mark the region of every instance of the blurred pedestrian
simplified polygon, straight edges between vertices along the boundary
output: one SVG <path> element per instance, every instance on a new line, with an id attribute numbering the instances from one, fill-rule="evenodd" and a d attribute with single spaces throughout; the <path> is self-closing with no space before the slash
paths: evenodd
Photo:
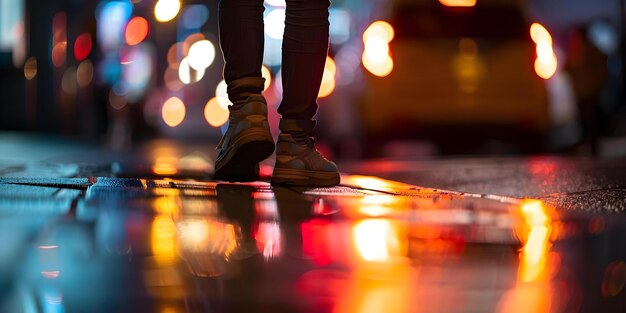
<path id="1" fill-rule="evenodd" d="M 219 151 L 215 166 L 215 179 L 230 181 L 253 181 L 258 179 L 259 162 L 270 156 L 276 148 L 276 162 L 271 183 L 304 186 L 331 186 L 339 183 L 339 175 L 336 165 L 326 159 L 316 150 L 312 136 L 315 125 L 313 118 L 317 110 L 317 99 L 328 49 L 329 31 L 329 0 L 287 0 L 282 53 L 282 72 L 283 98 L 278 110 L 281 116 L 279 125 L 280 133 L 275 147 L 267 120 L 267 104 L 262 94 L 265 80 L 261 75 L 264 41 L 263 0 L 219 0 L 219 21 L 220 43 L 225 59 L 224 78 L 227 84 L 228 97 L 233 104 L 230 108 L 229 126 L 218 147 Z"/>

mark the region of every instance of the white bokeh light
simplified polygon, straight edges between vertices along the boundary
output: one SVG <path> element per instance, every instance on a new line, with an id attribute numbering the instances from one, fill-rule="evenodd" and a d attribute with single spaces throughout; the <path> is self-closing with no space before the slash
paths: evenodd
<path id="1" fill-rule="evenodd" d="M 221 80 L 218 84 L 215 91 L 216 99 L 219 105 L 224 108 L 229 108 L 227 107 L 233 103 L 229 100 L 227 93 L 227 85 L 225 81 Z"/>
<path id="2" fill-rule="evenodd" d="M 265 3 L 271 6 L 276 7 L 286 7 L 286 1 L 284 0 L 265 0 Z"/>
<path id="3" fill-rule="evenodd" d="M 158 22 L 166 22 L 171 20 L 175 18 L 180 10 L 181 4 L 179 0 L 159 0 L 156 4 L 154 10 L 155 16 Z"/>
<path id="4" fill-rule="evenodd" d="M 285 9 L 275 9 L 270 11 L 270 12 L 264 19 L 265 28 L 265 32 L 270 38 L 277 39 L 282 39 L 284 33 Z"/>
<path id="5" fill-rule="evenodd" d="M 213 62 L 215 58 L 215 48 L 213 44 L 208 40 L 201 40 L 196 42 L 190 47 L 188 56 L 189 64 L 192 68 L 198 71 L 204 70 L 210 66 Z"/>
<path id="6" fill-rule="evenodd" d="M 204 69 L 200 70 L 192 70 L 189 64 L 189 58 L 187 57 L 181 61 L 178 72 L 179 78 L 184 84 L 188 84 L 196 82 L 200 80 L 204 75 L 205 71 Z"/>

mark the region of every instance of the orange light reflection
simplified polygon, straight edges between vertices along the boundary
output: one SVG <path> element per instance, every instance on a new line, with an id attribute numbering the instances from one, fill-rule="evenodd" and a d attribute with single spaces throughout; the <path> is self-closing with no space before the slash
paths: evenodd
<path id="1" fill-rule="evenodd" d="M 176 230 L 175 224 L 170 216 L 163 214 L 156 216 L 153 221 L 151 231 L 151 250 L 158 264 L 169 264 L 173 262 L 177 251 Z"/>
<path id="2" fill-rule="evenodd" d="M 525 224 L 523 236 L 522 240 L 526 240 L 521 253 L 521 260 L 519 272 L 519 280 L 522 282 L 532 282 L 545 278 L 548 254 L 551 246 L 549 240 L 552 229 L 552 220 L 548 215 L 542 202 L 533 200 L 522 203 L 520 210 L 524 218 Z"/>
<path id="3" fill-rule="evenodd" d="M 177 223 L 177 228 L 179 232 L 179 236 L 181 247 L 187 251 L 192 252 L 208 252 L 214 254 L 223 256 L 227 258 L 235 251 L 237 244 L 235 229 L 232 224 L 226 224 L 218 221 L 201 218 L 186 218 L 182 221 Z"/>

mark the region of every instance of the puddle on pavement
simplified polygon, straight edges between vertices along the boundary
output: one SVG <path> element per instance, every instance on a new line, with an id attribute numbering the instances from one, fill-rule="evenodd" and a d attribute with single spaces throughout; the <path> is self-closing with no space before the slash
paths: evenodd
<path id="1" fill-rule="evenodd" d="M 585 216 L 565 214 L 536 200 L 519 201 L 422 189 L 371 178 L 355 177 L 345 186 L 332 189 L 293 190 L 264 184 L 227 184 L 169 181 L 101 181 L 90 187 L 72 209 L 53 215 L 1 213 L 0 236 L 5 244 L 0 253 L 0 312 L 296 312 L 625 312 L 626 256 L 623 218 L 616 216 Z"/>

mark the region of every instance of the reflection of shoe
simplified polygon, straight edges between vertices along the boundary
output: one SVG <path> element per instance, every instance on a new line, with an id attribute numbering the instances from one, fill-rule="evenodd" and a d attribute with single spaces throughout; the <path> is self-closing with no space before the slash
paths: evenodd
<path id="1" fill-rule="evenodd" d="M 304 186 L 333 186 L 340 183 L 340 178 L 337 167 L 334 163 L 326 159 L 315 149 L 314 138 L 308 138 L 305 143 L 299 143 L 289 134 L 281 134 L 278 139 L 276 157 L 276 162 L 271 183 L 281 185 Z"/>
<path id="2" fill-rule="evenodd" d="M 258 180 L 258 163 L 270 156 L 274 150 L 274 142 L 269 127 L 267 119 L 267 105 L 263 95 L 251 95 L 236 109 L 231 108 L 230 116 L 229 120 L 230 124 L 218 147 L 219 151 L 215 165 L 215 173 L 214 177 L 216 180 L 235 181 L 253 181 Z"/>

